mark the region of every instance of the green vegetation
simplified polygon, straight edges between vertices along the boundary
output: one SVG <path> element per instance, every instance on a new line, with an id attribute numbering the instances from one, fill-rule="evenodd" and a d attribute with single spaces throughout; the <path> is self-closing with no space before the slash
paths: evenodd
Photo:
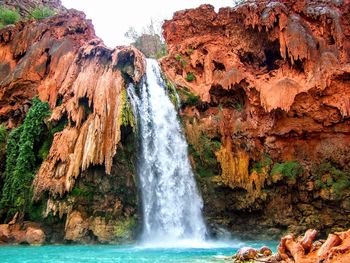
<path id="1" fill-rule="evenodd" d="M 47 157 L 51 148 L 52 142 L 53 142 L 54 134 L 57 132 L 61 132 L 68 123 L 68 122 L 67 118 L 62 118 L 58 123 L 57 125 L 51 128 L 45 136 L 42 136 L 45 138 L 38 152 L 38 156 L 40 160 L 44 161 Z"/>
<path id="2" fill-rule="evenodd" d="M 133 238 L 132 237 L 134 230 L 137 226 L 137 219 L 134 217 L 130 217 L 117 221 L 116 224 L 114 226 L 114 232 L 116 239 L 120 240 L 118 241 L 130 240 Z"/>
<path id="3" fill-rule="evenodd" d="M 315 177 L 315 183 L 316 189 L 322 189 L 329 188 L 333 189 L 334 193 L 338 198 L 342 196 L 345 190 L 349 189 L 350 185 L 349 175 L 335 167 L 330 163 L 328 162 L 320 165 L 316 167 L 312 170 L 312 173 Z"/>
<path id="4" fill-rule="evenodd" d="M 237 102 L 234 106 L 236 110 L 241 111 L 243 110 L 243 104 L 238 102 L 238 104 Z"/>
<path id="5" fill-rule="evenodd" d="M 123 90 L 121 94 L 121 100 L 123 104 L 122 109 L 121 123 L 123 126 L 127 126 L 130 125 L 134 130 L 135 128 L 135 120 L 131 105 L 127 97 L 127 93 L 126 90 Z"/>
<path id="6" fill-rule="evenodd" d="M 186 60 L 182 58 L 181 54 L 177 54 L 175 57 L 175 58 L 179 63 L 180 61 L 181 66 L 184 67 L 187 65 L 187 61 Z"/>
<path id="7" fill-rule="evenodd" d="M 169 98 L 177 110 L 180 107 L 179 102 L 177 92 L 175 85 L 164 76 L 163 77 L 164 81 L 166 85 L 167 90 L 167 94 Z"/>
<path id="8" fill-rule="evenodd" d="M 34 9 L 30 12 L 29 17 L 30 18 L 38 19 L 38 20 L 50 17 L 55 15 L 56 13 L 57 15 L 57 11 L 48 7 L 44 7 L 46 6 L 42 7 L 38 7 Z"/>
<path id="9" fill-rule="evenodd" d="M 181 101 L 184 105 L 193 106 L 197 106 L 201 101 L 199 96 L 197 96 L 190 92 L 188 88 L 187 87 L 183 87 L 185 88 L 179 89 L 178 93 L 181 99 Z"/>
<path id="10" fill-rule="evenodd" d="M 196 78 L 193 72 L 188 72 L 186 76 L 186 80 L 190 82 L 194 81 Z"/>
<path id="11" fill-rule="evenodd" d="M 271 173 L 271 175 L 280 174 L 282 175 L 282 177 L 288 180 L 292 181 L 296 181 L 297 176 L 301 175 L 304 171 L 302 167 L 298 162 L 294 161 L 287 161 L 289 162 L 280 163 L 276 163 L 273 167 Z"/>
<path id="12" fill-rule="evenodd" d="M 8 132 L 6 128 L 3 124 L 0 124 L 0 147 L 3 148 L 6 143 L 8 135 Z"/>
<path id="13" fill-rule="evenodd" d="M 194 158 L 196 165 L 195 169 L 198 174 L 202 177 L 207 177 L 211 176 L 218 175 L 219 171 L 219 164 L 216 157 L 215 152 L 221 148 L 221 142 L 217 140 L 208 138 L 209 137 L 202 133 L 197 144 L 189 146 L 189 152 Z"/>
<path id="14" fill-rule="evenodd" d="M 259 174 L 262 174 L 263 170 L 263 168 L 265 168 L 269 169 L 272 163 L 271 157 L 269 155 L 265 154 L 262 160 L 253 164 L 250 170 L 250 172 L 252 172 L 254 171 Z"/>
<path id="15" fill-rule="evenodd" d="M 191 46 L 190 46 L 186 52 L 189 56 L 190 55 L 193 54 L 194 50 Z"/>
<path id="16" fill-rule="evenodd" d="M 14 24 L 20 20 L 20 16 L 18 11 L 17 10 L 13 10 L 1 7 L 0 8 L 0 29 L 5 26 L 10 24 Z"/>
<path id="17" fill-rule="evenodd" d="M 162 43 L 164 44 L 161 44 L 161 50 L 156 53 L 156 58 L 158 59 L 163 57 L 167 55 L 168 55 L 168 53 L 166 43 Z"/>
<path id="18" fill-rule="evenodd" d="M 31 203 L 32 191 L 31 187 L 35 172 L 38 166 L 37 154 L 34 147 L 41 143 L 41 139 L 45 129 L 44 119 L 50 115 L 49 105 L 35 98 L 33 101 L 33 105 L 29 111 L 22 125 L 10 133 L 7 144 L 7 153 L 6 166 L 3 191 L 0 203 L 1 208 L 7 208 L 7 220 L 18 211 L 23 215 L 29 210 Z"/>
<path id="19" fill-rule="evenodd" d="M 81 187 L 75 185 L 71 192 L 70 191 L 69 196 L 74 197 L 82 197 L 86 198 L 90 200 L 93 198 L 94 188 L 89 185 L 85 185 Z"/>

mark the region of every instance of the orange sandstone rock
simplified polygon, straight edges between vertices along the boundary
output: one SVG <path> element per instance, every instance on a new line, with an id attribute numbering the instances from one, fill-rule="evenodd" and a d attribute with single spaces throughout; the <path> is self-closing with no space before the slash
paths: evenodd
<path id="1" fill-rule="evenodd" d="M 124 102 L 121 93 L 126 87 L 127 82 L 138 83 L 145 71 L 144 58 L 139 51 L 131 47 L 117 47 L 113 49 L 107 48 L 100 39 L 96 38 L 91 21 L 86 20 L 83 13 L 73 10 L 69 11 L 44 20 L 20 22 L 13 27 L 6 27 L 0 31 L 0 120 L 7 123 L 9 127 L 15 126 L 22 120 L 30 106 L 30 100 L 36 96 L 49 103 L 52 110 L 50 122 L 57 123 L 65 117 L 68 121 L 68 125 L 63 131 L 56 134 L 49 155 L 42 165 L 34 181 L 34 196 L 37 200 L 43 191 L 48 191 L 54 196 L 60 196 L 73 188 L 75 180 L 81 172 L 93 165 L 105 165 L 105 170 L 108 175 L 111 171 L 112 159 L 116 152 L 120 137 L 121 113 Z M 129 77 L 127 81 L 123 78 L 122 74 Z"/>

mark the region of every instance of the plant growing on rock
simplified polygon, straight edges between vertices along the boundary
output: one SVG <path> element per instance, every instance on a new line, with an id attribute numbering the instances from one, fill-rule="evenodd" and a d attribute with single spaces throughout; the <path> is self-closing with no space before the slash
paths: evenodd
<path id="1" fill-rule="evenodd" d="M 219 164 L 216 157 L 215 153 L 221 148 L 221 142 L 210 138 L 203 133 L 199 137 L 198 143 L 195 145 L 190 145 L 189 152 L 194 157 L 195 163 L 195 169 L 201 177 L 207 177 L 217 175 L 219 171 Z"/>
<path id="2" fill-rule="evenodd" d="M 56 13 L 57 15 L 57 11 L 48 7 L 37 7 L 30 12 L 29 17 L 30 18 L 38 19 L 38 20 L 50 17 L 55 15 Z"/>
<path id="3" fill-rule="evenodd" d="M 269 171 L 272 162 L 271 157 L 269 155 L 265 154 L 262 159 L 261 161 L 257 162 L 252 164 L 250 171 L 251 172 L 255 171 L 256 173 L 261 174 L 263 173 L 263 169 L 268 169 Z"/>
<path id="4" fill-rule="evenodd" d="M 7 25 L 14 24 L 20 20 L 20 16 L 17 10 L 13 10 L 1 7 L 0 8 L 0 29 L 5 26 Z"/>
<path id="5" fill-rule="evenodd" d="M 328 163 L 322 163 L 321 165 L 314 167 L 312 173 L 315 177 L 315 183 L 316 189 L 325 189 L 329 188 L 332 189 L 337 198 L 339 198 L 343 195 L 344 191 L 350 187 L 350 184 L 349 175 L 344 172 L 345 171 L 340 170 L 331 164 L 332 163 L 326 162 Z"/>
<path id="6" fill-rule="evenodd" d="M 41 137 L 45 129 L 44 119 L 50 115 L 49 105 L 35 98 L 33 101 L 33 105 L 29 111 L 22 125 L 11 132 L 8 139 L 7 146 L 7 152 L 6 167 L 4 179 L 4 185 L 0 204 L 2 209 L 7 209 L 7 217 L 8 219 L 13 216 L 16 212 L 20 212 L 22 216 L 27 212 L 30 206 L 32 193 L 31 186 L 38 163 L 35 147 L 41 142 Z"/>
<path id="7" fill-rule="evenodd" d="M 167 90 L 167 94 L 169 98 L 175 107 L 177 109 L 178 109 L 180 105 L 180 101 L 179 101 L 175 85 L 168 80 L 164 75 L 163 78 L 166 85 Z"/>
<path id="8" fill-rule="evenodd" d="M 5 145 L 7 140 L 8 134 L 7 130 L 4 124 L 0 124 L 0 146 L 4 146 L 4 143 Z"/>
<path id="9" fill-rule="evenodd" d="M 133 112 L 129 100 L 128 102 L 127 94 L 126 90 L 123 90 L 121 94 L 121 100 L 123 105 L 122 107 L 121 124 L 124 126 L 126 126 L 130 125 L 134 130 L 135 126 L 135 120 Z"/>
<path id="10" fill-rule="evenodd" d="M 175 57 L 175 58 L 179 63 L 180 61 L 181 66 L 184 67 L 187 65 L 187 61 L 186 60 L 182 58 L 181 54 L 177 54 Z"/>
<path id="11" fill-rule="evenodd" d="M 193 72 L 188 72 L 186 76 L 186 80 L 189 82 L 191 82 L 195 80 L 196 78 Z"/>
<path id="12" fill-rule="evenodd" d="M 273 167 L 271 171 L 271 174 L 272 176 L 280 174 L 285 179 L 288 181 L 296 182 L 296 180 L 297 176 L 301 175 L 304 171 L 302 167 L 299 162 L 293 161 L 286 161 L 288 162 L 280 163 L 276 163 Z"/>
<path id="13" fill-rule="evenodd" d="M 134 217 L 128 217 L 130 218 L 125 218 L 118 221 L 116 223 L 114 227 L 114 232 L 115 236 L 118 241 L 122 241 L 131 240 L 133 235 L 134 229 L 136 228 L 137 224 L 137 219 Z"/>

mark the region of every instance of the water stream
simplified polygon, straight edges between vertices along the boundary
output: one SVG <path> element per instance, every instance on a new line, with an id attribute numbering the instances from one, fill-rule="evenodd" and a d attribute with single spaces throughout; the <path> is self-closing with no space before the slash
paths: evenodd
<path id="1" fill-rule="evenodd" d="M 255 248 L 267 245 L 273 248 L 278 243 L 262 241 L 243 242 L 236 240 L 229 240 L 218 242 L 205 241 L 206 229 L 201 211 L 202 207 L 202 200 L 197 190 L 193 174 L 188 158 L 187 145 L 180 126 L 175 108 L 168 98 L 158 65 L 155 60 L 147 60 L 147 74 L 142 86 L 137 90 L 132 86 L 128 86 L 128 92 L 139 124 L 140 148 L 139 164 L 138 169 L 141 187 L 143 212 L 143 232 L 141 242 L 130 245 L 87 245 L 54 245 L 38 247 L 24 246 L 0 246 L 0 263 L 18 263 L 22 262 L 33 263 L 79 263 L 142 262 L 149 263 L 174 262 L 179 263 L 204 262 L 225 262 L 224 258 L 233 254 L 241 246 L 251 246 Z"/>
<path id="2" fill-rule="evenodd" d="M 203 205 L 202 200 L 197 190 L 194 177 L 188 157 L 187 143 L 182 132 L 175 107 L 168 97 L 165 84 L 162 78 L 159 66 L 156 60 L 147 59 L 146 77 L 138 93 L 133 86 L 128 86 L 128 93 L 133 105 L 134 110 L 137 117 L 139 126 L 140 146 L 138 170 L 142 197 L 143 227 L 142 241 L 149 244 L 168 246 L 193 246 L 204 241 L 206 234 L 206 228 L 201 211 Z"/>

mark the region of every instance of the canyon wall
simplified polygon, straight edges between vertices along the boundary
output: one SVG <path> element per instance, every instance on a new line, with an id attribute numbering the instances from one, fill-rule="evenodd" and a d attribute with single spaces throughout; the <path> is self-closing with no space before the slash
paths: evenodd
<path id="1" fill-rule="evenodd" d="M 284 1 L 248 1 L 235 7 L 221 8 L 217 14 L 211 5 L 203 5 L 197 8 L 176 12 L 172 20 L 165 21 L 163 28 L 169 54 L 160 61 L 169 83 L 169 89 L 174 83 L 181 98 L 181 117 L 189 144 L 190 155 L 204 200 L 204 213 L 214 232 L 219 224 L 244 237 L 256 237 L 262 233 L 268 238 L 274 238 L 287 230 L 297 233 L 303 232 L 308 228 L 318 228 L 323 234 L 349 228 L 350 196 L 349 187 L 350 165 L 350 1 Z"/>
<path id="2" fill-rule="evenodd" d="M 86 19 L 84 14 L 75 10 L 65 11 L 63 7 L 61 13 L 47 19 L 22 21 L 13 26 L 7 26 L 0 30 L 0 124 L 8 130 L 6 156 L 1 154 L 2 163 L 6 163 L 6 167 L 1 166 L 2 179 L 0 183 L 1 192 L 0 217 L 1 222 L 10 223 L 1 228 L 9 230 L 4 234 L 0 230 L 0 242 L 19 242 L 10 229 L 19 230 L 12 225 L 17 222 L 36 221 L 45 232 L 47 242 L 61 242 L 65 240 L 75 242 L 118 242 L 130 240 L 137 224 L 137 191 L 135 186 L 134 145 L 134 128 L 135 124 L 126 93 L 126 85 L 139 83 L 145 71 L 144 57 L 137 49 L 130 47 L 107 48 L 95 35 L 91 21 Z M 42 120 L 35 117 L 46 107 L 48 111 Z"/>

